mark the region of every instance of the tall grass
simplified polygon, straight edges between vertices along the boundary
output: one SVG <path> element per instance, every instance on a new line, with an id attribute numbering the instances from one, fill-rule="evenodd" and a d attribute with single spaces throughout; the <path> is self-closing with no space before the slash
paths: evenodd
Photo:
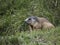
<path id="1" fill-rule="evenodd" d="M 57 28 L 49 30 L 34 30 L 31 32 L 28 31 L 16 33 L 15 35 L 7 36 L 0 36 L 0 45 L 60 45 L 59 41 L 60 43 L 60 27 L 57 27 Z"/>

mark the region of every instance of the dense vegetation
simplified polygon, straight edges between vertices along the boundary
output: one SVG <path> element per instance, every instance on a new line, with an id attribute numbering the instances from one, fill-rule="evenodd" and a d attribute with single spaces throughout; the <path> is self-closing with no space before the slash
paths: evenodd
<path id="1" fill-rule="evenodd" d="M 51 30 L 42 30 L 29 32 L 28 31 L 19 33 L 14 34 L 16 35 L 6 36 L 1 36 L 0 39 L 0 45 L 60 45 L 60 28 L 59 27 Z"/>
<path id="2" fill-rule="evenodd" d="M 60 28 L 59 29 L 60 25 L 60 0 L 0 0 L 0 45 L 55 45 L 53 44 L 55 40 L 57 44 L 58 45 L 60 44 L 59 41 L 60 43 L 60 37 L 59 39 L 60 35 L 59 37 L 60 33 L 60 30 L 59 32 Z M 29 30 L 27 26 L 28 25 L 24 23 L 24 19 L 32 15 L 41 17 L 45 17 L 50 21 L 56 26 L 56 28 L 49 31 L 44 30 L 40 31 L 42 30 L 38 31 L 33 31 L 29 33 L 27 30 Z M 40 42 L 40 40 L 39 42 L 40 37 L 44 40 Z M 45 39 L 46 41 L 44 44 Z M 37 39 L 38 37 L 38 41 Z M 21 31 L 23 32 L 20 32 Z"/>

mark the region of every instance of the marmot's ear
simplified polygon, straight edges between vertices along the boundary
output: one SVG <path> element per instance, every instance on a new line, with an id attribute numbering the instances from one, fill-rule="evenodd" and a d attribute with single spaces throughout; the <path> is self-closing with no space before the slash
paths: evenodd
<path id="1" fill-rule="evenodd" d="M 34 19 L 38 22 L 39 22 L 38 17 L 34 16 L 36 17 Z"/>

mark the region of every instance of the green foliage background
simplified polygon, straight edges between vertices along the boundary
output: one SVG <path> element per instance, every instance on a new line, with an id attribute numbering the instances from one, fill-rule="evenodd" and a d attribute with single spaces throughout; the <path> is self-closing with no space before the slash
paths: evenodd
<path id="1" fill-rule="evenodd" d="M 0 36 L 6 36 L 6 41 L 9 40 L 8 42 L 9 44 L 8 45 L 13 45 L 13 44 L 10 44 L 10 42 L 9 41 L 12 41 L 12 43 L 14 43 L 15 40 L 17 41 L 17 39 L 21 35 L 17 36 L 19 32 L 20 33 L 21 29 L 22 31 L 25 31 L 25 30 L 30 30 L 28 29 L 27 24 L 24 23 L 24 21 L 27 17 L 34 15 L 33 16 L 46 17 L 48 20 L 51 21 L 57 28 L 58 31 L 60 28 L 57 27 L 58 26 L 60 27 L 59 25 L 60 25 L 60 0 L 0 0 Z M 3 42 L 1 43 L 1 45 L 4 45 L 3 42 L 6 43 L 6 42 L 4 42 L 5 41 L 4 39 L 5 39 L 4 37 L 1 37 L 1 41 L 3 41 Z M 17 32 L 16 39 L 14 38 L 14 36 L 12 37 L 12 35 L 15 35 Z M 21 45 L 24 45 L 25 44 L 25 42 L 23 42 L 24 44 L 21 44 Z M 26 32 L 23 32 L 23 35 L 24 35 L 24 33 L 26 33 Z M 30 44 L 30 45 L 35 45 L 35 44 Z M 11 37 L 11 40 L 10 39 L 7 39 Z M 40 45 L 40 44 L 36 44 L 36 45 Z M 54 31 L 55 29 L 53 29 Z M 34 31 L 32 33 L 34 33 Z M 27 35 L 25 35 L 26 37 Z M 33 35 L 32 37 L 34 37 Z M 17 45 L 19 45 L 18 43 Z M 51 31 L 52 34 L 52 31 Z M 28 40 L 28 39 L 25 39 Z M 10 35 L 8 36 L 8 35 Z M 26 38 L 24 37 L 24 38 Z M 2 38 L 4 38 L 2 39 Z M 43 45 L 41 44 L 41 45 Z M 50 31 L 49 32 L 50 32 Z M 37 32 L 38 33 L 38 32 Z M 22 33 L 21 33 L 22 34 Z M 28 34 L 28 33 L 27 33 Z M 46 35 L 47 36 L 47 35 Z M 51 35 L 50 36 L 51 36 Z M 13 38 L 14 38 L 14 39 Z M 20 38 L 19 38 L 20 39 Z M 12 39 L 13 39 L 13 40 Z M 4 40 L 4 41 L 3 40 Z M 23 40 L 22 40 L 23 41 Z M 21 43 L 22 43 L 22 42 Z M 26 44 L 27 45 L 27 44 Z M 49 44 L 48 44 L 49 45 Z M 51 45 L 52 45 L 52 44 Z"/>

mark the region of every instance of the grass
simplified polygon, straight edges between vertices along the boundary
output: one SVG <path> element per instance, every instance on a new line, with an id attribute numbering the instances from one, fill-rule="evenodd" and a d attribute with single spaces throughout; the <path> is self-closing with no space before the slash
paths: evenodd
<path id="1" fill-rule="evenodd" d="M 47 30 L 34 30 L 31 32 L 27 31 L 23 32 L 22 30 L 22 32 L 18 32 L 14 35 L 6 36 L 0 36 L 0 45 L 60 45 L 60 27 L 56 27 L 55 29 Z"/>

